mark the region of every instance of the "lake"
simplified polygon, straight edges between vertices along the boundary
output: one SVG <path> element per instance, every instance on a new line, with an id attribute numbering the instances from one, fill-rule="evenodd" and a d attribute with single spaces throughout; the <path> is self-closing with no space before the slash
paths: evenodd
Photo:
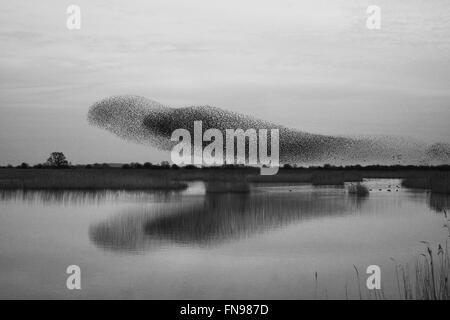
<path id="1" fill-rule="evenodd" d="M 402 188 L 399 180 L 377 180 L 364 181 L 371 190 L 370 195 L 364 198 L 349 194 L 344 187 L 315 187 L 305 184 L 254 184 L 250 193 L 206 193 L 202 182 L 191 182 L 186 190 L 178 192 L 142 192 L 110 191 L 96 192 L 0 191 L 0 299 L 46 298 L 77 299 L 105 298 L 116 299 L 332 299 L 359 299 L 356 266 L 364 296 L 368 298 L 369 292 L 365 289 L 366 269 L 369 265 L 380 265 L 383 292 L 387 298 L 395 298 L 398 294 L 394 263 L 412 266 L 427 246 L 420 241 L 428 241 L 433 249 L 447 240 L 448 232 L 442 227 L 445 220 L 443 211 L 450 207 L 450 197 Z M 67 290 L 66 285 L 66 269 L 70 264 L 81 267 L 81 290 Z"/>

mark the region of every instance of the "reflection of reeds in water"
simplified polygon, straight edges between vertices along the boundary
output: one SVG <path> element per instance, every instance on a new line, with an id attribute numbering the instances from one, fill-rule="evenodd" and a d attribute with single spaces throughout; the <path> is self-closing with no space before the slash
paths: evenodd
<path id="1" fill-rule="evenodd" d="M 17 190 L 21 189 L 26 190 L 97 190 L 101 189 L 122 190 L 152 190 L 156 189 L 163 190 L 168 189 L 172 190 L 183 189 L 188 185 L 177 181 L 173 181 L 163 176 L 151 176 L 138 171 L 131 173 L 127 171 L 113 170 L 49 170 L 23 170 L 23 173 L 14 175 L 10 177 L 8 175 L 4 176 L 0 180 L 0 189 L 7 190 Z"/>
<path id="2" fill-rule="evenodd" d="M 438 213 L 450 212 L 450 195 L 444 194 L 435 193 L 431 193 L 429 194 L 428 203 L 430 208 Z"/>
<path id="3" fill-rule="evenodd" d="M 145 190 L 139 191 L 117 190 L 0 190 L 0 201 L 5 201 L 26 202 L 32 204 L 41 203 L 45 205 L 75 205 L 100 204 L 121 199 L 122 200 L 127 199 L 133 201 L 168 201 L 180 195 L 180 191 L 162 190 Z"/>

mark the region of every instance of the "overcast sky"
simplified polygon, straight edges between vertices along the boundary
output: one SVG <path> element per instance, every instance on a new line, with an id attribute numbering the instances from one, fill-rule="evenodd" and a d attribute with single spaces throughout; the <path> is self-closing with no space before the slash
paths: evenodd
<path id="1" fill-rule="evenodd" d="M 293 0 L 189 0 L 133 1 L 89 0 L 0 1 L 0 164 L 27 162 L 32 163 L 43 162 L 51 151 L 64 151 L 73 163 L 93 162 L 156 161 L 167 160 L 167 156 L 149 147 L 131 144 L 87 124 L 86 117 L 89 106 L 96 101 L 109 95 L 138 94 L 172 106 L 208 104 L 244 113 L 310 132 L 332 134 L 402 135 L 429 142 L 450 142 L 450 0 L 317 0 L 313 1 Z M 69 31 L 66 27 L 66 9 L 71 3 L 81 6 L 81 30 Z M 382 9 L 381 30 L 367 30 L 366 25 L 366 8 L 373 3 Z"/>

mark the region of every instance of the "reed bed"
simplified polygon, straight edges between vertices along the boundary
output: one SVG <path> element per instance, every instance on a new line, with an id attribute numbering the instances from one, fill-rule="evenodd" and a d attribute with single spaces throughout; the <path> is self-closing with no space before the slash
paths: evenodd
<path id="1" fill-rule="evenodd" d="M 432 192 L 439 193 L 450 194 L 450 172 L 445 172 L 447 173 L 442 173 L 438 175 L 436 174 L 432 175 L 432 177 L 430 180 L 430 187 Z"/>
<path id="2" fill-rule="evenodd" d="M 357 184 L 353 184 L 348 187 L 348 192 L 349 194 L 361 197 L 364 197 L 369 195 L 369 189 L 364 185 L 360 183 L 355 183 Z"/>
<path id="3" fill-rule="evenodd" d="M 449 284 L 450 270 L 450 257 L 448 247 L 448 240 L 443 247 L 440 243 L 434 251 L 430 244 L 426 243 L 427 245 L 426 251 L 419 256 L 411 270 L 409 265 L 396 265 L 396 278 L 398 289 L 398 295 L 397 299 L 410 300 L 450 300 L 450 288 Z"/>
<path id="4" fill-rule="evenodd" d="M 450 234 L 450 226 L 446 211 L 444 209 L 445 224 L 442 226 L 448 230 L 448 236 L 444 243 L 440 243 L 433 247 L 430 243 L 423 241 L 421 242 L 427 246 L 424 252 L 419 255 L 410 269 L 410 264 L 402 265 L 398 264 L 392 257 L 391 260 L 395 262 L 396 281 L 398 291 L 396 299 L 401 300 L 450 300 L 450 287 L 449 283 L 450 275 L 450 253 L 448 245 Z"/>
<path id="5" fill-rule="evenodd" d="M 311 180 L 312 185 L 319 186 L 332 185 L 339 186 L 343 186 L 345 182 L 345 180 L 344 175 L 340 175 L 320 174 L 314 174 L 312 177 L 312 182 Z"/>
<path id="6" fill-rule="evenodd" d="M 250 186 L 247 181 L 246 176 L 242 174 L 229 172 L 228 174 L 214 172 L 210 172 L 208 178 L 205 182 L 206 190 L 207 193 L 246 193 L 250 192 Z"/>
<path id="7" fill-rule="evenodd" d="M 217 180 L 219 181 L 207 181 L 206 184 L 206 192 L 209 193 L 248 193 L 250 192 L 250 188 L 249 184 L 245 181 L 238 181 L 234 182 L 230 181 L 223 181 Z"/>
<path id="8" fill-rule="evenodd" d="M 163 175 L 151 175 L 138 171 L 133 173 L 114 170 L 58 170 L 45 169 L 41 170 L 29 170 L 24 174 L 20 174 L 0 177 L 0 189 L 7 190 L 16 190 L 20 189 L 25 190 L 98 190 L 102 189 L 121 190 L 174 190 L 187 188 L 186 184 L 178 181 L 174 181 Z"/>
<path id="9" fill-rule="evenodd" d="M 439 173 L 432 173 L 428 175 L 422 176 L 411 176 L 404 179 L 402 183 L 403 187 L 422 189 L 426 189 L 436 193 L 450 194 L 450 172 L 441 172 Z"/>
<path id="10" fill-rule="evenodd" d="M 443 226 L 447 232 L 445 241 L 434 246 L 426 241 L 421 242 L 426 246 L 425 250 L 418 256 L 412 264 L 400 264 L 393 258 L 390 259 L 395 263 L 395 277 L 396 292 L 388 295 L 384 291 L 382 286 L 380 290 L 371 290 L 367 289 L 364 277 L 360 277 L 360 272 L 356 266 L 353 266 L 355 271 L 356 293 L 353 293 L 352 299 L 367 300 L 385 300 L 389 299 L 400 300 L 450 300 L 450 252 L 448 244 L 450 237 L 450 220 L 445 209 L 444 212 L 445 222 Z M 318 288 L 318 275 L 315 271 L 315 298 L 323 299 L 317 296 Z M 346 283 L 345 288 L 345 297 L 349 300 L 348 287 Z"/>
<path id="11" fill-rule="evenodd" d="M 355 278 L 357 285 L 357 299 L 362 300 L 385 300 L 389 299 L 400 300 L 450 300 L 450 288 L 449 284 L 450 272 L 450 257 L 447 240 L 444 247 L 440 243 L 434 251 L 428 243 L 426 249 L 416 260 L 412 268 L 409 264 L 403 265 L 398 264 L 392 257 L 391 260 L 395 262 L 395 277 L 397 292 L 392 296 L 387 296 L 383 289 L 377 290 L 362 290 L 365 286 L 364 279 L 360 279 L 359 272 L 356 266 L 354 266 L 355 272 Z M 347 300 L 348 298 L 348 288 L 346 285 L 345 290 Z"/>
<path id="12" fill-rule="evenodd" d="M 312 175 L 311 179 L 311 183 L 316 186 L 326 185 L 330 185 L 343 186 L 345 182 L 360 182 L 363 180 L 362 175 L 356 172 L 346 172 L 330 171 L 328 172 L 319 172 Z"/>

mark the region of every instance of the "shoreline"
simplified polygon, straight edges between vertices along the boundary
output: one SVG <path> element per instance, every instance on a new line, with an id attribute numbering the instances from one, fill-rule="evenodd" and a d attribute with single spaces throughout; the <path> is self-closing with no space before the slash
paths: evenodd
<path id="1" fill-rule="evenodd" d="M 280 168 L 279 173 L 273 176 L 260 176 L 258 168 L 180 168 L 176 169 L 168 168 L 137 169 L 108 168 L 98 169 L 76 168 L 55 169 L 51 168 L 41 169 L 0 168 L 0 190 L 134 190 L 138 191 L 153 190 L 184 190 L 187 186 L 186 181 L 203 181 L 207 183 L 228 186 L 222 191 L 233 190 L 234 186 L 249 183 L 309 183 L 315 186 L 330 185 L 343 186 L 345 182 L 361 183 L 365 179 L 402 179 L 404 187 L 429 190 L 438 193 L 450 194 L 450 167 L 446 166 L 438 167 L 396 167 L 331 167 L 295 168 Z"/>

